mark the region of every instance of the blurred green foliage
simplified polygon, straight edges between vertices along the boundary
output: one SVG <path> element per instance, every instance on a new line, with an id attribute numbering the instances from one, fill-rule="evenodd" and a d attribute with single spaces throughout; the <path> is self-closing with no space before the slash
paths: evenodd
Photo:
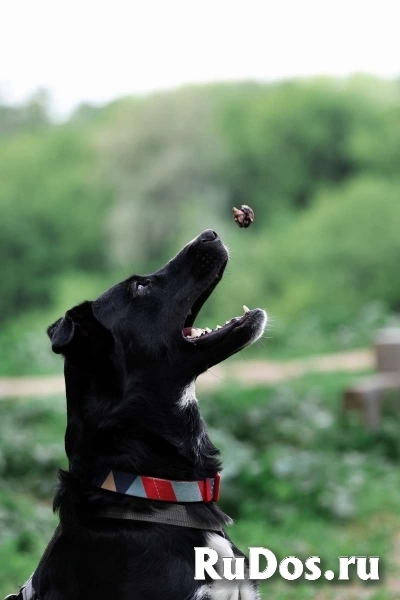
<path id="1" fill-rule="evenodd" d="M 47 321 L 63 311 L 124 275 L 156 269 L 205 227 L 216 228 L 232 251 L 232 262 L 223 283 L 206 305 L 199 326 L 214 325 L 239 313 L 241 304 L 266 307 L 273 318 L 271 352 L 290 355 L 369 344 L 373 328 L 393 321 L 400 308 L 400 284 L 397 275 L 398 234 L 400 219 L 400 142 L 400 83 L 359 76 L 341 80 L 324 78 L 269 84 L 242 83 L 195 86 L 142 98 L 119 100 L 100 108 L 81 106 L 65 124 L 53 124 L 48 115 L 48 99 L 42 91 L 23 107 L 0 106 L 0 261 L 3 287 L 0 297 L 1 345 L 16 329 L 30 333 L 31 341 L 40 334 L 36 321 Z M 246 202 L 255 209 L 256 221 L 249 230 L 238 230 L 231 217 L 231 207 Z M 0 366 L 3 373 L 16 364 L 29 371 L 23 358 L 12 348 L 10 359 Z M 43 371 L 42 362 L 31 361 L 31 372 Z"/>
<path id="2" fill-rule="evenodd" d="M 58 128 L 54 127 L 42 133 L 25 133 L 11 138 L 0 143 L 0 203 L 2 217 L 0 223 L 0 249 L 2 260 L 2 293 L 0 299 L 1 321 L 31 307 L 47 305 L 53 300 L 52 291 L 55 277 L 75 267 L 99 272 L 104 268 L 105 258 L 103 243 L 105 195 L 94 176 L 94 158 L 87 141 L 81 130 L 71 127 Z"/>
<path id="3" fill-rule="evenodd" d="M 291 518 L 323 518 L 343 520 L 368 513 L 376 500 L 376 492 L 370 491 L 371 481 L 380 481 L 382 496 L 381 501 L 395 509 L 400 501 L 397 495 L 391 499 L 383 499 L 393 482 L 394 472 L 390 465 L 395 465 L 400 458 L 399 416 L 394 413 L 377 433 L 367 432 L 357 419 L 345 419 L 341 412 L 340 395 L 352 376 L 335 374 L 320 376 L 312 375 L 273 388 L 237 389 L 226 387 L 214 393 L 203 404 L 203 413 L 208 424 L 215 428 L 215 439 L 222 435 L 220 445 L 227 450 L 223 453 L 225 461 L 224 483 L 228 489 L 224 492 L 224 500 L 233 515 L 247 518 L 252 514 L 267 513 L 269 521 L 280 524 Z"/>
<path id="4" fill-rule="evenodd" d="M 81 106 L 63 125 L 51 122 L 46 92 L 39 92 L 25 106 L 0 106 L 0 267 L 2 282 L 0 298 L 0 375 L 60 373 L 61 361 L 51 353 L 44 328 L 75 303 L 95 297 L 114 282 L 134 272 L 148 272 L 164 264 L 179 248 L 206 227 L 216 229 L 230 248 L 232 260 L 224 278 L 199 317 L 199 326 L 214 325 L 240 313 L 242 303 L 268 309 L 272 342 L 247 351 L 272 356 L 295 356 L 369 344 L 375 328 L 398 321 L 400 290 L 398 267 L 400 219 L 400 83 L 356 76 L 344 80 L 322 78 L 273 84 L 238 83 L 197 86 L 141 98 L 119 100 L 103 108 Z M 399 424 L 396 412 L 385 417 L 379 433 L 367 433 L 356 420 L 343 421 L 338 400 L 351 376 L 337 374 L 309 377 L 272 388 L 245 389 L 228 387 L 203 395 L 204 415 L 224 456 L 223 507 L 239 520 L 231 535 L 241 547 L 265 545 L 282 558 L 290 551 L 302 557 L 321 554 L 325 565 L 335 570 L 338 555 L 379 555 L 389 571 L 393 534 L 399 527 Z M 58 467 L 66 464 L 62 442 L 65 425 L 64 401 L 54 400 L 0 402 L 0 596 L 10 592 L 32 572 L 54 527 L 50 504 Z M 276 600 L 297 600 L 333 598 L 323 585 L 291 585 L 274 580 L 267 587 Z M 246 203 L 255 209 L 256 219 L 250 230 L 238 230 L 231 216 L 231 206 Z M 370 598 L 385 600 L 393 597 L 380 586 Z"/>
<path id="5" fill-rule="evenodd" d="M 228 386 L 217 391 L 200 394 L 200 402 L 213 439 L 222 450 L 224 465 L 221 506 L 238 521 L 228 532 L 244 551 L 250 545 L 268 547 L 281 559 L 292 553 L 304 559 L 311 555 L 321 555 L 324 567 L 337 570 L 337 557 L 341 555 L 379 555 L 386 571 L 385 583 L 392 573 L 390 560 L 393 535 L 399 527 L 400 496 L 398 416 L 385 414 L 383 426 L 379 433 L 366 432 L 357 419 L 344 420 L 337 399 L 353 377 L 347 373 L 309 376 L 277 386 L 244 389 Z M 50 507 L 58 466 L 65 466 L 63 439 L 66 418 L 64 400 L 58 397 L 44 400 L 9 400 L 0 403 L 0 552 L 0 596 L 15 589 L 16 583 L 24 581 L 34 568 L 54 528 Z M 289 600 L 296 588 L 296 598 L 315 598 L 324 584 L 304 583 L 285 584 L 275 577 L 265 587 L 279 600 Z"/>

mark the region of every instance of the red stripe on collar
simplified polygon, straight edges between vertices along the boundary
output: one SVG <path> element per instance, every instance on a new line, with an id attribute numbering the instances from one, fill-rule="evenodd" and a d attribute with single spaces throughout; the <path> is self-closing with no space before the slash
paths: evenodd
<path id="1" fill-rule="evenodd" d="M 106 490 L 131 496 L 169 502 L 216 502 L 219 500 L 220 483 L 220 473 L 217 473 L 214 478 L 208 478 L 204 480 L 196 481 L 181 481 L 156 478 L 113 470 L 102 473 L 92 481 L 95 486 Z"/>

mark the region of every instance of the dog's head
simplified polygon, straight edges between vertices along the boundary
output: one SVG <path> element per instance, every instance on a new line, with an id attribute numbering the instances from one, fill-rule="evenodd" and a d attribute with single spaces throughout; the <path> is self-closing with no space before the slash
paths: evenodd
<path id="1" fill-rule="evenodd" d="M 74 367 L 88 373 L 96 373 L 103 376 L 111 376 L 111 372 L 136 373 L 136 382 L 141 374 L 159 381 L 179 381 L 181 385 L 187 384 L 210 367 L 222 361 L 256 340 L 262 335 L 267 321 L 266 314 L 262 309 L 250 310 L 241 317 L 233 318 L 222 327 L 215 330 L 203 331 L 194 327 L 195 320 L 200 310 L 222 278 L 228 259 L 227 250 L 218 235 L 210 230 L 206 230 L 182 249 L 180 253 L 157 272 L 146 276 L 133 276 L 114 286 L 94 301 L 84 303 L 68 311 L 65 316 L 49 327 L 48 332 L 54 352 L 63 354 Z"/>

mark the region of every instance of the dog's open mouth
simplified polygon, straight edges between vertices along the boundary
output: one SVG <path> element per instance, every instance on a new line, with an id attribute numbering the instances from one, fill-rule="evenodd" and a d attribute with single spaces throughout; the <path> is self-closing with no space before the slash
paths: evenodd
<path id="1" fill-rule="evenodd" d="M 186 341 L 198 343 L 216 341 L 224 337 L 233 330 L 250 321 L 253 315 L 258 309 L 251 311 L 247 306 L 243 306 L 244 315 L 227 320 L 224 326 L 218 325 L 213 329 L 206 327 L 207 328 L 194 327 L 195 320 L 199 312 L 218 284 L 222 278 L 225 267 L 225 264 L 214 281 L 200 296 L 195 302 L 189 311 L 184 323 L 182 330 L 182 334 Z"/>
<path id="2" fill-rule="evenodd" d="M 233 329 L 244 323 L 251 311 L 245 306 L 243 306 L 244 314 L 242 317 L 235 317 L 228 321 L 223 326 L 217 325 L 215 329 L 211 329 L 207 327 L 204 329 L 191 326 L 187 326 L 183 328 L 182 333 L 185 338 L 190 341 L 194 340 L 199 341 L 203 341 L 206 337 L 208 341 L 224 336 Z"/>

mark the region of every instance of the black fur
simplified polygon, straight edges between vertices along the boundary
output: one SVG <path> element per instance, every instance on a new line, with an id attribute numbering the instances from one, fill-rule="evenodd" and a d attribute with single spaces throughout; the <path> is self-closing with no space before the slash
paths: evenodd
<path id="1" fill-rule="evenodd" d="M 101 507 L 119 505 L 146 512 L 163 508 L 165 503 L 134 498 L 94 488 L 91 482 L 96 473 L 111 469 L 176 480 L 198 480 L 213 476 L 221 467 L 217 450 L 210 440 L 196 403 L 178 406 L 182 392 L 198 375 L 250 343 L 264 322 L 264 314 L 261 310 L 251 311 L 245 323 L 233 325 L 225 333 L 211 334 L 209 340 L 186 340 L 181 333 L 184 326 L 191 326 L 198 312 L 221 278 L 227 262 L 227 251 L 217 235 L 207 230 L 187 246 L 161 270 L 147 277 L 134 276 L 113 287 L 95 301 L 84 303 L 70 310 L 47 330 L 54 351 L 65 356 L 65 374 L 67 398 L 67 423 L 65 446 L 70 468 L 60 473 L 60 480 L 54 503 L 62 524 L 62 533 L 48 557 L 34 575 L 34 586 L 41 600 L 190 600 L 201 583 L 194 580 L 194 546 L 205 546 L 205 531 L 150 523 L 94 518 L 94 511 Z M 213 502 L 187 505 L 189 510 L 211 525 L 228 523 L 228 519 Z"/>

